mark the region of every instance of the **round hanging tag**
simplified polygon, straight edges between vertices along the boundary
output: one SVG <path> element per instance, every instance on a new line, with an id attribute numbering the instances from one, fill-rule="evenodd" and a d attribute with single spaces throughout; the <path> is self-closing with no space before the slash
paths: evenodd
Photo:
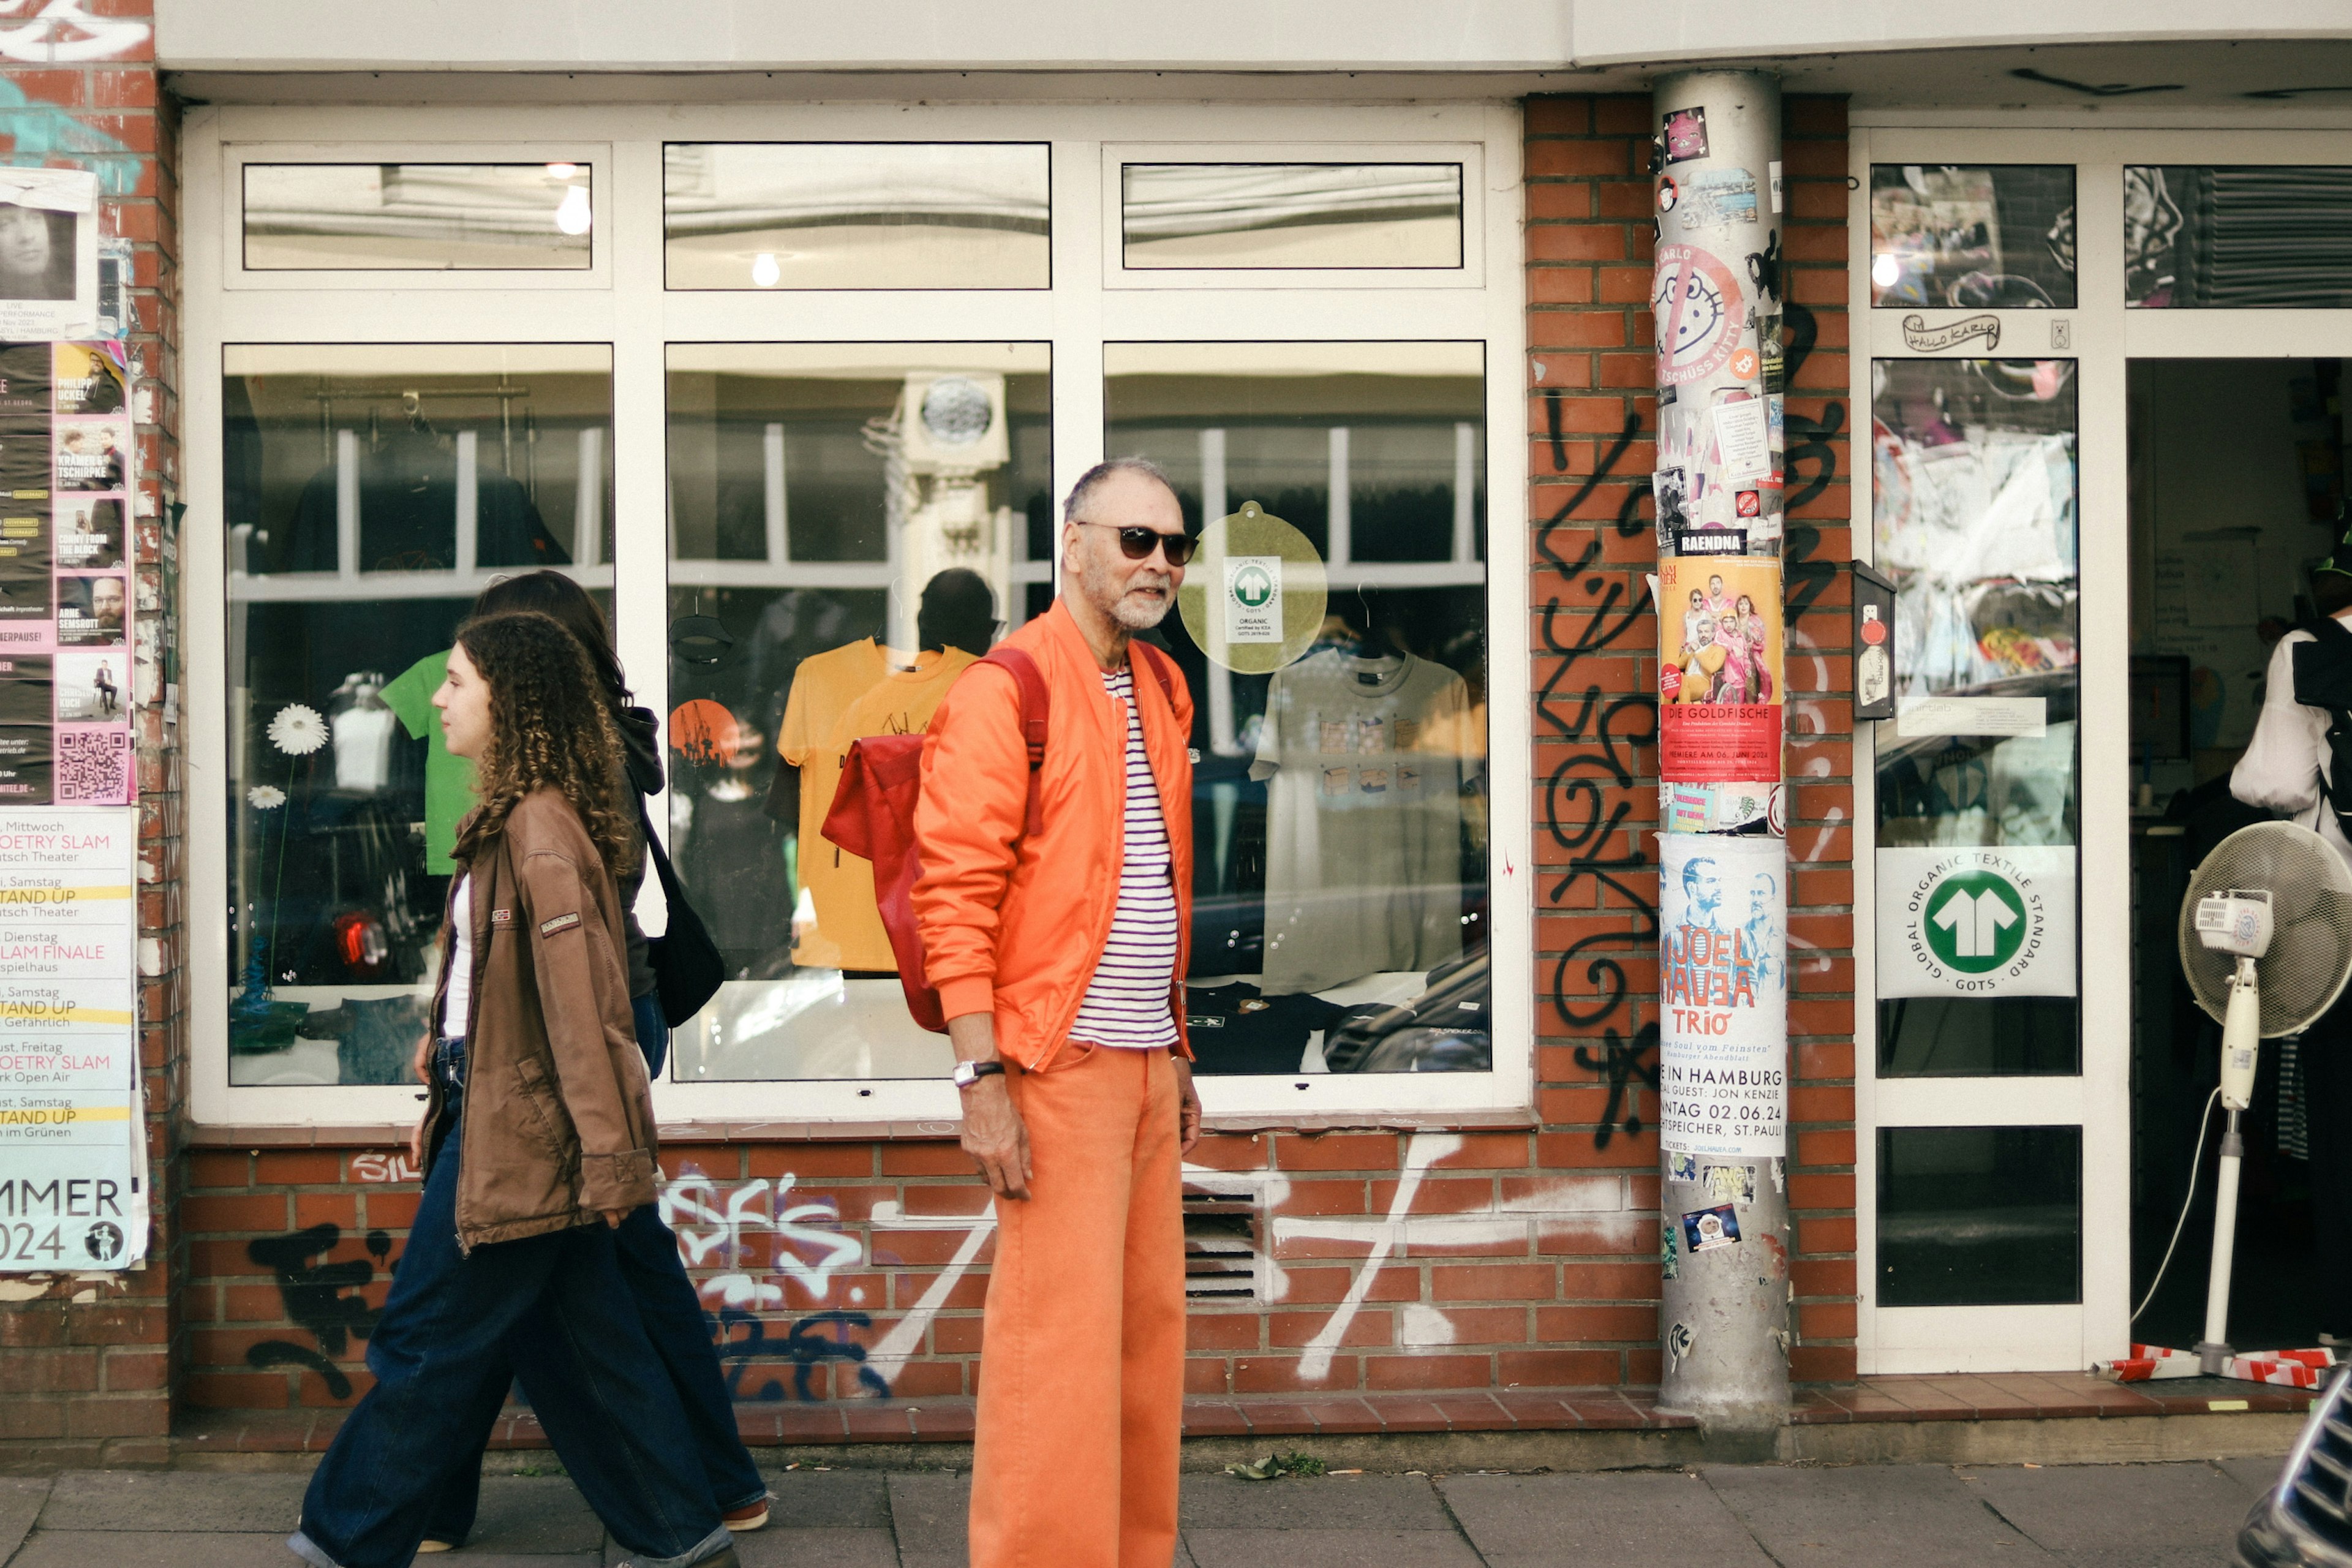
<path id="1" fill-rule="evenodd" d="M 1308 538 L 1292 524 L 1265 512 L 1253 500 L 1237 511 L 1210 523 L 1202 532 L 1200 550 L 1179 592 L 1179 609 L 1188 633 L 1212 661 L 1241 674 L 1268 674 L 1300 658 L 1320 633 L 1327 611 L 1328 589 L 1325 563 Z"/>

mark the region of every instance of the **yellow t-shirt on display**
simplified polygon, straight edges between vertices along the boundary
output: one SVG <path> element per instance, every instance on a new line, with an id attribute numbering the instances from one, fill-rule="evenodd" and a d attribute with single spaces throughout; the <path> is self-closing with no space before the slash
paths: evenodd
<path id="1" fill-rule="evenodd" d="M 804 661 L 796 676 L 783 723 L 782 758 L 802 769 L 800 874 L 817 917 L 813 931 L 796 922 L 794 962 L 801 966 L 894 972 L 898 964 L 878 914 L 872 865 L 824 840 L 822 833 L 851 742 L 869 736 L 922 733 L 950 686 L 976 658 L 959 648 L 919 654 L 911 670 L 892 668 L 900 656 L 885 654 L 869 639 Z M 834 714 L 823 744 L 811 744 L 817 719 Z M 813 673 L 819 684 L 803 700 Z"/>
<path id="2" fill-rule="evenodd" d="M 869 637 L 808 658 L 795 669 L 777 742 L 781 763 L 801 770 L 798 834 L 798 863 L 803 893 L 827 871 L 836 853 L 821 835 L 838 784 L 843 757 L 827 745 L 840 721 L 856 700 L 888 675 L 892 661 L 903 661 L 905 655 L 887 655 L 875 639 Z M 794 962 L 807 967 L 841 968 L 839 949 L 795 919 Z"/>

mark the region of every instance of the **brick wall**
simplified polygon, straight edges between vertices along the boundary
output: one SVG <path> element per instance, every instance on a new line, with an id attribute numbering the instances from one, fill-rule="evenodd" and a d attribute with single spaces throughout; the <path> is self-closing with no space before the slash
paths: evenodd
<path id="1" fill-rule="evenodd" d="M 1528 106 L 1529 363 L 1537 812 L 1532 856 L 1538 880 L 1538 1128 L 1519 1131 L 1227 1135 L 1204 1142 L 1188 1197 L 1204 1280 L 1224 1260 L 1224 1288 L 1265 1292 L 1195 1299 L 1187 1384 L 1194 1393 L 1296 1394 L 1655 1383 L 1658 1375 L 1658 1152 L 1654 1131 L 1654 634 L 1642 576 L 1654 557 L 1645 483 L 1651 466 L 1648 100 L 1616 97 L 1538 99 Z M 665 1151 L 670 1209 L 726 1342 L 725 1360 L 746 1401 L 855 1400 L 881 1384 L 903 1400 L 973 1393 L 989 1242 L 983 1190 L 951 1142 L 677 1145 Z M 1850 732 L 1845 702 L 1847 506 L 1844 122 L 1836 100 L 1790 99 L 1786 136 L 1788 300 L 1813 335 L 1790 398 L 1791 602 L 1801 603 L 1789 663 L 1797 989 L 1792 1013 L 1797 1375 L 1842 1380 L 1853 1373 Z M 416 1199 L 413 1175 L 390 1150 L 203 1149 L 187 1159 L 189 1405 L 250 1409 L 344 1406 L 366 1388 L 362 1336 L 382 1300 Z"/>
<path id="2" fill-rule="evenodd" d="M 16 8 L 0 27 L 0 153 L 8 164 L 92 169 L 100 176 L 100 235 L 133 241 L 133 326 L 129 342 L 138 456 L 133 504 L 140 678 L 135 695 L 140 785 L 141 1055 L 147 1095 L 147 1134 L 154 1225 L 146 1268 L 120 1278 L 0 1279 L 0 1463 L 134 1462 L 162 1458 L 181 1342 L 176 1325 L 186 1250 L 172 1217 L 186 1095 L 180 761 L 164 721 L 163 665 L 150 660 L 176 633 L 177 567 L 163 525 L 177 489 L 175 116 L 162 97 L 153 60 L 151 0 L 84 0 L 79 6 Z"/>

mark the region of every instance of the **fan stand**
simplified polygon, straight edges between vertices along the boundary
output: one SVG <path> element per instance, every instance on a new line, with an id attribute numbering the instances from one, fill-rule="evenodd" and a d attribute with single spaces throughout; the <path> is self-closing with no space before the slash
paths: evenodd
<path id="1" fill-rule="evenodd" d="M 2243 1146 L 2239 1118 L 2251 1102 L 2259 1040 L 2259 1005 L 2253 959 L 2241 956 L 2231 985 L 2223 1033 L 2221 1100 L 2227 1118 L 2219 1160 L 2215 1223 L 2203 1340 L 2190 1352 L 2133 1342 L 2127 1358 L 2094 1364 L 2094 1373 L 2122 1383 L 2208 1376 L 2315 1390 L 2337 1363 L 2332 1347 L 2234 1353 L 2227 1342 L 2227 1316 L 2231 1285 Z"/>
<path id="2" fill-rule="evenodd" d="M 2315 1390 L 2337 1362 L 2332 1347 L 2233 1352 L 2227 1342 L 2227 1313 L 2231 1281 L 2240 1180 L 2244 1148 L 2240 1131 L 2241 1106 L 2230 1103 L 2225 1093 L 2227 1122 L 2220 1153 L 2216 1214 L 2204 1338 L 2192 1352 L 2133 1342 L 2126 1358 L 2094 1364 L 2095 1374 L 2124 1383 L 2208 1376 Z"/>

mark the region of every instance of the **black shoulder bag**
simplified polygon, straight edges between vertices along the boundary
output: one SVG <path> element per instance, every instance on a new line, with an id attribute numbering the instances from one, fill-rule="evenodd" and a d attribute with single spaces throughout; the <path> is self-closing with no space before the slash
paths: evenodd
<path id="1" fill-rule="evenodd" d="M 638 796 L 637 808 L 642 837 L 659 879 L 667 910 L 666 934 L 647 939 L 649 963 L 656 976 L 656 989 L 666 1024 L 674 1028 L 688 1021 L 714 996 L 726 977 L 725 961 L 703 921 L 688 900 L 686 891 L 648 818 L 643 795 Z"/>

